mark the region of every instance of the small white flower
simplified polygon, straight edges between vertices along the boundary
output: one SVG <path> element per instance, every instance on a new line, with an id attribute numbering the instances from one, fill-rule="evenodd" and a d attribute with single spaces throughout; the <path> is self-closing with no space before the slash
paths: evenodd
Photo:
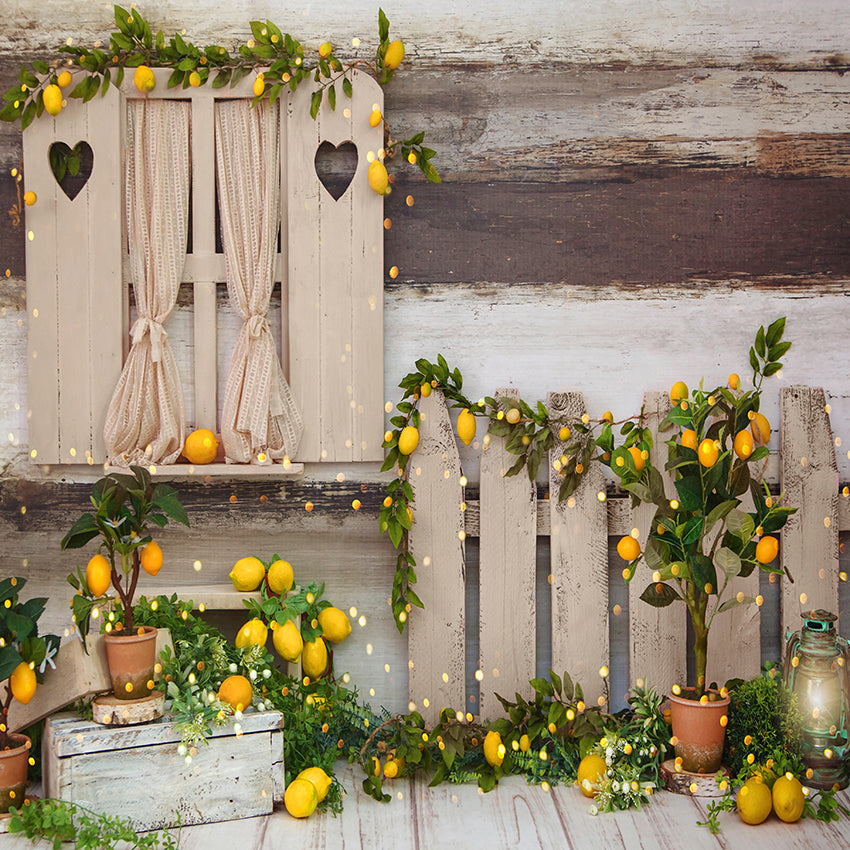
<path id="1" fill-rule="evenodd" d="M 614 793 L 618 793 L 620 789 L 619 783 L 615 780 L 612 784 L 612 789 Z"/>
<path id="2" fill-rule="evenodd" d="M 614 752 L 613 748 L 609 746 L 605 749 L 606 757 L 608 758 L 612 757 Z"/>
<path id="3" fill-rule="evenodd" d="M 192 757 L 190 755 L 186 755 L 184 760 L 186 765 L 191 765 L 192 761 Z"/>
<path id="4" fill-rule="evenodd" d="M 257 707 L 258 711 L 262 712 L 266 710 L 266 707 L 264 702 L 260 701 L 257 705 Z"/>
<path id="5" fill-rule="evenodd" d="M 589 813 L 593 816 L 599 815 L 598 814 L 598 808 L 596 805 L 592 805 L 589 810 Z"/>
<path id="6" fill-rule="evenodd" d="M 255 681 L 257 678 L 257 673 L 254 669 L 249 672 L 249 677 L 251 681 Z"/>
<path id="7" fill-rule="evenodd" d="M 266 679 L 270 678 L 271 674 L 271 670 L 267 668 L 267 669 L 264 670 L 262 676 Z"/>
<path id="8" fill-rule="evenodd" d="M 183 745 L 182 742 L 178 747 L 178 754 L 181 756 L 185 756 L 187 752 L 187 748 L 184 743 Z"/>
<path id="9" fill-rule="evenodd" d="M 236 673 L 238 669 L 237 665 L 235 663 L 231 663 L 229 666 L 229 672 L 232 673 Z"/>

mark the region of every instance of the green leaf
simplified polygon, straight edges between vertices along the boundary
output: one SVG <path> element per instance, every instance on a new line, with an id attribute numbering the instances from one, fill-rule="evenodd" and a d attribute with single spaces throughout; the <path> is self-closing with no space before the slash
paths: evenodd
<path id="1" fill-rule="evenodd" d="M 726 526 L 729 532 L 743 540 L 750 540 L 755 529 L 755 525 L 752 517 L 742 511 L 736 509 L 729 512 L 726 518 Z"/>
<path id="2" fill-rule="evenodd" d="M 349 98 L 351 98 L 353 93 L 352 84 L 348 77 L 344 77 L 342 82 L 342 86 L 344 94 Z"/>
<path id="3" fill-rule="evenodd" d="M 30 125 L 36 116 L 36 105 L 34 101 L 30 101 L 24 109 L 21 119 L 21 127 L 23 131 Z"/>
<path id="4" fill-rule="evenodd" d="M 766 353 L 765 332 L 764 327 L 760 327 L 757 333 L 755 341 L 755 348 L 758 355 L 764 360 Z"/>
<path id="5" fill-rule="evenodd" d="M 781 369 L 783 364 L 780 362 L 770 362 L 764 367 L 763 373 L 765 377 L 769 377 L 777 373 Z"/>
<path id="6" fill-rule="evenodd" d="M 702 492 L 702 485 L 698 476 L 694 475 L 688 475 L 675 482 L 675 485 L 679 498 L 680 505 L 683 510 L 692 512 L 701 510 L 703 497 Z"/>
<path id="7" fill-rule="evenodd" d="M 742 605 L 754 604 L 755 600 L 753 597 L 745 596 L 739 600 L 737 597 L 726 600 L 718 609 L 718 613 L 720 613 Z"/>
<path id="8" fill-rule="evenodd" d="M 781 317 L 773 322 L 768 328 L 766 336 L 766 343 L 769 348 L 775 346 L 783 336 L 786 322 L 785 317 Z M 786 344 L 790 347 L 790 343 Z"/>
<path id="9" fill-rule="evenodd" d="M 738 500 L 727 500 L 719 504 L 712 509 L 706 517 L 705 528 L 706 533 L 710 532 L 716 523 L 728 515 L 739 504 Z"/>
<path id="10" fill-rule="evenodd" d="M 535 691 L 545 697 L 552 697 L 554 694 L 553 686 L 549 681 L 543 678 L 536 678 L 531 680 L 530 685 Z"/>
<path id="11" fill-rule="evenodd" d="M 311 98 L 310 114 L 313 119 L 316 119 L 322 100 L 322 90 L 320 89 L 313 92 Z"/>
<path id="12" fill-rule="evenodd" d="M 716 593 L 718 589 L 717 577 L 715 568 L 713 562 L 707 557 L 701 553 L 691 554 L 688 560 L 695 585 L 703 592 L 706 585 L 710 585 L 712 593 Z"/>
<path id="13" fill-rule="evenodd" d="M 725 574 L 730 579 L 739 575 L 741 570 L 741 561 L 738 555 L 730 549 L 726 547 L 721 547 L 717 552 L 714 559 L 715 563 Z"/>
<path id="14" fill-rule="evenodd" d="M 749 353 L 749 358 L 750 364 L 754 372 L 758 372 L 759 366 L 759 361 L 755 349 L 751 346 Z"/>
<path id="15" fill-rule="evenodd" d="M 33 60 L 33 66 L 36 72 L 42 75 L 46 75 L 49 74 L 50 70 L 49 66 L 44 62 L 40 60 Z"/>
<path id="16" fill-rule="evenodd" d="M 382 42 L 388 40 L 389 34 L 389 21 L 382 8 L 379 8 L 378 20 L 379 40 Z"/>
<path id="17" fill-rule="evenodd" d="M 212 82 L 212 87 L 216 89 L 226 87 L 231 77 L 231 69 L 223 69 L 218 71 Z"/>
<path id="18" fill-rule="evenodd" d="M 671 586 L 660 582 L 658 583 L 650 583 L 642 593 L 640 599 L 654 607 L 659 608 L 665 607 L 677 600 L 681 600 L 681 595 Z"/>
<path id="19" fill-rule="evenodd" d="M 792 344 L 791 342 L 781 342 L 773 345 L 769 345 L 768 350 L 768 360 L 773 361 L 778 361 L 791 348 Z"/>
<path id="20" fill-rule="evenodd" d="M 336 93 L 334 85 L 331 85 L 327 90 L 327 99 L 332 111 L 335 110 L 336 102 Z"/>

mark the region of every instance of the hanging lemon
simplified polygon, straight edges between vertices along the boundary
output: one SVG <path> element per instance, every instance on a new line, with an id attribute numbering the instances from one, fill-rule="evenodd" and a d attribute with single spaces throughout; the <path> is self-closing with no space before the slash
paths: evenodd
<path id="1" fill-rule="evenodd" d="M 379 195 L 385 195 L 388 187 L 388 173 L 383 163 L 376 158 L 370 165 L 368 171 L 368 181 L 371 188 Z"/>
<path id="2" fill-rule="evenodd" d="M 63 98 L 61 90 L 58 85 L 52 84 L 46 87 L 42 94 L 42 98 L 45 110 L 52 116 L 58 115 L 62 108 L 62 102 Z"/>
<path id="3" fill-rule="evenodd" d="M 276 651 L 280 657 L 286 661 L 294 663 L 299 660 L 304 646 L 302 636 L 293 620 L 288 620 L 283 626 L 272 621 L 273 643 Z"/>
<path id="4" fill-rule="evenodd" d="M 401 431 L 398 442 L 398 449 L 400 454 L 405 455 L 410 455 L 417 447 L 419 443 L 419 430 L 414 426 L 408 425 Z"/>
<path id="5" fill-rule="evenodd" d="M 294 574 L 292 566 L 289 562 L 282 560 L 276 560 L 269 568 L 267 579 L 269 589 L 274 593 L 280 595 L 286 594 L 292 587 L 294 580 Z"/>
<path id="6" fill-rule="evenodd" d="M 103 596 L 109 588 L 111 584 L 111 567 L 107 559 L 102 554 L 98 553 L 93 556 L 88 563 L 86 570 L 86 583 L 91 593 L 96 597 Z"/>
<path id="7" fill-rule="evenodd" d="M 141 65 L 136 68 L 134 75 L 134 83 L 136 87 L 140 92 L 145 93 L 152 91 L 156 82 L 154 74 L 149 66 Z"/>
<path id="8" fill-rule="evenodd" d="M 395 70 L 401 63 L 405 54 L 405 49 L 402 41 L 398 40 L 389 44 L 384 55 L 384 66 L 390 70 Z"/>
<path id="9" fill-rule="evenodd" d="M 28 704 L 34 695 L 37 685 L 35 672 L 27 662 L 22 661 L 13 671 L 9 678 L 9 684 L 13 697 L 19 702 L 23 704 Z"/>
<path id="10" fill-rule="evenodd" d="M 477 425 L 475 417 L 469 409 L 465 409 L 459 414 L 457 422 L 457 432 L 458 436 L 465 445 L 470 445 L 475 437 Z"/>
<path id="11" fill-rule="evenodd" d="M 491 730 L 486 735 L 483 745 L 483 750 L 486 762 L 492 766 L 501 766 L 505 753 L 505 748 L 502 742 L 501 736 L 498 732 Z"/>
<path id="12" fill-rule="evenodd" d="M 184 446 L 183 453 L 190 463 L 197 465 L 209 464 L 215 460 L 219 446 L 219 442 L 214 433 L 208 429 L 202 428 L 194 431 L 187 436 Z"/>
<path id="13" fill-rule="evenodd" d="M 302 654 L 302 669 L 305 675 L 312 680 L 319 679 L 326 671 L 328 664 L 328 655 L 326 645 L 322 637 L 318 637 L 315 641 L 305 641 Z"/>
<path id="14" fill-rule="evenodd" d="M 323 637 L 333 643 L 339 643 L 343 641 L 350 635 L 352 628 L 348 616 L 340 609 L 333 607 L 329 607 L 322 610 L 318 615 L 318 619 L 323 631 Z"/>
<path id="15" fill-rule="evenodd" d="M 150 575 L 155 576 L 159 572 L 163 564 L 163 554 L 161 548 L 155 541 L 152 541 L 141 549 L 140 559 L 142 568 Z"/>
<path id="16" fill-rule="evenodd" d="M 255 645 L 264 647 L 267 641 L 268 633 L 268 629 L 264 623 L 257 618 L 255 618 L 245 623 L 240 629 L 234 641 L 236 648 L 240 649 Z"/>

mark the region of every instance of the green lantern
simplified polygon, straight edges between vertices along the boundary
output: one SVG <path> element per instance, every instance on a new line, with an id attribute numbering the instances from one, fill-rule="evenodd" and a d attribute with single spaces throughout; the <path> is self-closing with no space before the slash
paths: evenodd
<path id="1" fill-rule="evenodd" d="M 810 770 L 807 774 L 809 785 L 818 788 L 846 787 L 850 781 L 847 770 L 848 740 L 847 720 L 850 713 L 850 644 L 836 633 L 834 625 L 837 616 L 822 609 L 803 614 L 804 622 L 803 628 L 788 637 L 783 675 L 786 687 L 797 695 L 801 718 L 802 756 Z"/>

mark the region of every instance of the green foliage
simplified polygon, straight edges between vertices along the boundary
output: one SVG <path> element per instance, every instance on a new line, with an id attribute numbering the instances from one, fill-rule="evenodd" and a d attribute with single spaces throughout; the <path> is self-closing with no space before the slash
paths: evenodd
<path id="1" fill-rule="evenodd" d="M 771 668 L 763 676 L 744 682 L 730 683 L 730 702 L 723 761 L 734 775 L 747 767 L 747 756 L 753 753 L 755 765 L 762 765 L 770 758 L 776 759 L 777 752 L 798 760 L 800 756 L 800 720 L 796 695 L 787 691 L 776 668 Z"/>
<path id="2" fill-rule="evenodd" d="M 131 466 L 132 475 L 112 471 L 93 485 L 91 499 L 94 511 L 80 516 L 61 541 L 61 549 L 80 549 L 95 538 L 99 538 L 98 550 L 106 557 L 112 569 L 112 584 L 118 594 L 121 608 L 125 613 L 124 628 L 129 632 L 133 627 L 133 601 L 141 567 L 140 549 L 152 540 L 151 527 L 164 528 L 170 519 L 188 526 L 188 517 L 176 491 L 167 484 L 154 484 L 147 468 Z M 72 601 L 74 617 L 85 648 L 93 608 L 101 606 L 102 600 L 94 597 L 88 588 L 82 567 L 66 579 L 77 592 Z"/>
<path id="3" fill-rule="evenodd" d="M 175 850 L 179 845 L 179 827 L 177 834 L 167 830 L 138 834 L 130 821 L 119 817 L 96 813 L 77 804 L 53 799 L 28 799 L 20 809 L 10 808 L 9 834 L 24 834 L 32 842 L 41 841 L 51 842 L 55 850 L 59 850 L 64 842 L 74 842 L 74 847 L 80 850 L 99 850 L 106 847 L 127 846 L 144 850 Z"/>
<path id="4" fill-rule="evenodd" d="M 324 633 L 320 624 L 312 625 L 321 611 L 332 606 L 331 602 L 323 597 L 325 585 L 313 583 L 300 589 L 297 593 L 282 597 L 270 594 L 264 581 L 260 586 L 261 600 L 247 599 L 242 602 L 254 616 L 270 626 L 273 621 L 282 626 L 289 620 L 301 616 L 300 632 L 304 641 L 314 641 Z M 276 554 L 271 561 L 279 560 Z"/>

